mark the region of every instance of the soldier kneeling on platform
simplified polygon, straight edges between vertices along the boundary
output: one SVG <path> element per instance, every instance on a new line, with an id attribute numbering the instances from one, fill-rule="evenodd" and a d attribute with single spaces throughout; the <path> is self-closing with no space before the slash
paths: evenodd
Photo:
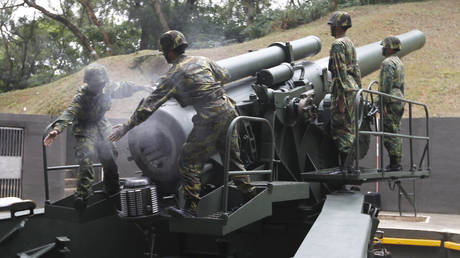
<path id="1" fill-rule="evenodd" d="M 399 57 L 395 54 L 401 50 L 401 42 L 397 37 L 391 36 L 387 36 L 381 43 L 382 47 L 382 54 L 385 58 L 381 65 L 379 91 L 388 94 L 401 98 L 404 98 L 404 69 L 403 64 Z M 401 119 L 404 112 L 404 102 L 386 97 L 384 97 L 383 100 L 384 125 L 383 123 L 384 132 L 398 134 L 400 130 Z M 390 160 L 390 164 L 386 167 L 385 171 L 401 171 L 402 169 L 401 163 L 402 155 L 402 139 L 397 137 L 385 136 L 384 139 L 384 145 L 389 154 Z"/>
<path id="2" fill-rule="evenodd" d="M 179 31 L 172 30 L 163 34 L 160 38 L 160 50 L 166 59 L 172 66 L 166 75 L 161 78 L 157 88 L 152 92 L 150 96 L 143 100 L 128 122 L 122 125 L 115 126 L 116 130 L 110 137 L 110 141 L 117 141 L 126 134 L 129 130 L 143 122 L 171 97 L 175 98 L 183 107 L 190 105 L 194 107 L 196 114 L 192 120 L 194 125 L 192 130 L 182 147 L 179 160 L 179 168 L 185 201 L 185 207 L 182 209 L 171 207 L 169 211 L 171 215 L 182 217 L 195 217 L 197 213 L 198 203 L 200 199 L 201 184 L 199 175 L 202 171 L 204 163 L 216 152 L 223 154 L 223 148 L 227 129 L 231 122 L 237 115 L 233 101 L 225 93 L 222 84 L 229 76 L 227 71 L 208 58 L 197 56 L 188 56 L 183 53 L 188 46 L 185 36 Z M 249 198 L 255 195 L 255 188 L 250 184 L 249 175 L 233 176 L 232 178 L 239 190 Z M 238 139 L 235 130 L 231 148 L 231 165 L 240 170 L 245 170 L 239 155 Z"/>
<path id="3" fill-rule="evenodd" d="M 107 118 L 105 118 L 105 113 L 111 108 L 111 97 L 118 98 L 128 97 L 136 91 L 142 90 L 151 91 L 148 87 L 140 86 L 128 82 L 116 83 L 110 81 L 104 66 L 97 64 L 92 64 L 85 70 L 84 77 L 84 85 L 79 88 L 71 103 L 65 111 L 50 126 L 51 129 L 44 140 L 44 145 L 47 146 L 51 145 L 59 134 L 72 122 L 73 125 L 72 132 L 76 140 L 75 151 L 75 155 L 79 165 L 77 185 L 74 207 L 79 211 L 83 211 L 87 205 L 88 199 L 92 193 L 92 185 L 95 180 L 95 173 L 92 165 L 96 155 L 102 164 L 104 173 L 104 191 L 110 196 L 120 191 L 119 183 L 118 168 L 114 160 L 116 155 L 115 145 L 107 140 L 111 132 L 111 125 Z"/>

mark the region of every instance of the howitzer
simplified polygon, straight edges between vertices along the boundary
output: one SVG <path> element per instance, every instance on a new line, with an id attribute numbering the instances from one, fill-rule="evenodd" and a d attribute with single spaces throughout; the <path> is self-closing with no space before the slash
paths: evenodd
<path id="1" fill-rule="evenodd" d="M 365 203 L 363 195 L 356 191 L 336 191 L 346 185 L 387 179 L 380 171 L 349 177 L 340 175 L 328 176 L 327 169 L 337 167 L 337 152 L 328 131 L 330 101 L 327 65 L 328 58 L 312 61 L 296 61 L 320 52 L 321 46 L 317 37 L 307 37 L 287 44 L 277 43 L 267 48 L 219 61 L 220 65 L 228 69 L 234 81 L 227 83 L 224 87 L 228 95 L 236 101 L 240 117 L 230 126 L 240 125 L 242 149 L 248 171 L 226 171 L 226 159 L 217 155 L 208 160 L 201 175 L 203 185 L 197 218 L 172 218 L 165 215 L 165 208 L 174 204 L 179 181 L 176 162 L 182 145 L 193 126 L 191 121 L 195 111 L 191 108 L 183 108 L 174 100 L 169 101 L 147 120 L 129 132 L 129 146 L 134 159 L 142 171 L 143 177 L 124 179 L 124 188 L 119 195 L 110 197 L 112 201 L 121 203 L 116 214 L 112 212 L 110 201 L 100 197 L 90 200 L 86 213 L 78 214 L 73 210 L 71 197 L 45 205 L 46 213 L 32 218 L 22 232 L 10 226 L 7 237 L 15 242 L 4 253 L 15 254 L 51 242 L 57 236 L 67 236 L 70 240 L 71 257 L 143 257 L 147 256 L 209 257 L 367 257 L 378 222 L 377 218 L 378 210 L 373 204 Z M 378 69 L 382 60 L 380 45 L 376 42 L 357 49 L 358 59 L 363 76 Z M 232 185 L 228 186 L 228 175 L 250 174 L 258 194 L 248 202 Z M 426 39 L 421 31 L 412 31 L 398 36 L 402 43 L 401 55 L 405 55 L 422 47 Z M 426 171 L 398 173 L 391 176 L 413 178 L 427 176 Z M 45 243 L 29 236 L 39 230 L 46 238 Z M 330 241 L 338 235 L 346 241 Z M 109 233 L 102 238 L 93 232 Z"/>
<path id="2" fill-rule="evenodd" d="M 312 36 L 284 44 L 276 43 L 267 48 L 219 61 L 218 64 L 228 69 L 233 82 L 225 85 L 226 93 L 236 101 L 240 115 L 265 117 L 272 123 L 275 131 L 276 151 L 284 169 L 288 169 L 291 179 L 299 177 L 294 174 L 335 166 L 337 162 L 336 149 L 324 128 L 328 127 L 330 103 L 328 73 L 328 57 L 315 61 L 302 61 L 295 63 L 295 60 L 311 56 L 319 52 L 321 48 L 320 39 Z M 153 179 L 165 193 L 172 193 L 176 191 L 179 180 L 176 163 L 180 149 L 192 127 L 191 117 L 196 113 L 192 108 L 182 108 L 173 100 L 168 102 L 145 122 L 132 130 L 129 135 L 130 149 L 137 164 L 144 171 L 145 175 Z M 357 48 L 357 56 L 362 75 L 365 76 L 378 69 L 383 59 L 380 43 L 376 42 Z M 415 30 L 398 36 L 402 44 L 402 48 L 398 55 L 403 56 L 422 47 L 426 41 L 423 32 Z M 266 137 L 266 133 L 260 132 L 250 126 L 246 140 L 255 143 Z M 255 144 L 247 143 L 245 152 L 255 155 L 263 148 L 256 149 Z M 211 161 L 214 165 L 220 161 Z M 297 120 L 302 122 L 296 126 Z"/>

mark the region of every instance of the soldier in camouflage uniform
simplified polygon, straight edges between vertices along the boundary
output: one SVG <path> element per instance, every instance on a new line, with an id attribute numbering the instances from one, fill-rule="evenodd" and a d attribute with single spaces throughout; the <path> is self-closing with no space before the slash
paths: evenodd
<path id="1" fill-rule="evenodd" d="M 332 76 L 332 91 L 331 122 L 331 131 L 333 139 L 339 151 L 341 163 L 341 170 L 346 169 L 350 170 L 349 166 L 351 159 L 355 156 L 352 152 L 353 144 L 355 137 L 354 121 L 355 117 L 353 106 L 355 94 L 361 87 L 361 73 L 357 62 L 356 51 L 353 43 L 349 38 L 345 36 L 346 30 L 352 26 L 350 14 L 342 11 L 338 11 L 333 13 L 328 22 L 331 29 L 331 35 L 336 38 L 332 43 L 328 68 Z"/>
<path id="2" fill-rule="evenodd" d="M 132 83 L 124 82 L 118 84 L 110 81 L 103 65 L 94 64 L 85 69 L 84 80 L 85 84 L 79 88 L 70 105 L 50 126 L 51 130 L 44 140 L 45 147 L 51 145 L 57 136 L 72 122 L 73 125 L 72 132 L 76 140 L 75 151 L 75 155 L 79 165 L 77 188 L 75 196 L 75 208 L 81 211 L 86 208 L 87 201 L 92 192 L 91 187 L 95 178 L 95 173 L 92 166 L 95 156 L 98 157 L 102 164 L 104 172 L 104 186 L 105 192 L 109 195 L 116 194 L 119 190 L 119 183 L 118 168 L 114 160 L 115 146 L 107 139 L 111 132 L 111 124 L 105 117 L 105 113 L 111 108 L 111 97 L 117 98 L 128 97 L 134 92 L 140 90 L 148 90 L 143 86 L 137 86 Z"/>
<path id="3" fill-rule="evenodd" d="M 193 56 L 186 56 L 184 52 L 188 45 L 184 36 L 181 32 L 172 30 L 165 33 L 160 37 L 160 50 L 172 66 L 166 75 L 161 78 L 158 87 L 149 97 L 142 101 L 137 109 L 126 124 L 120 125 L 110 138 L 114 141 L 118 140 L 132 128 L 144 121 L 172 96 L 183 106 L 192 105 L 197 113 L 192 119 L 194 126 L 182 148 L 178 163 L 186 203 L 182 210 L 171 206 L 170 213 L 175 216 L 190 217 L 196 216 L 197 205 L 200 199 L 201 182 L 199 176 L 203 168 L 204 162 L 216 152 L 223 154 L 226 131 L 230 123 L 237 115 L 233 102 L 225 93 L 221 83 L 229 78 L 228 72 L 211 60 L 205 57 Z M 249 176 L 233 176 L 233 180 L 242 193 L 250 197 L 255 193 L 254 187 L 250 185 Z M 244 170 L 239 154 L 238 140 L 235 131 L 231 148 L 231 162 L 233 166 L 237 166 L 239 170 Z"/>
<path id="4" fill-rule="evenodd" d="M 391 36 L 387 36 L 381 43 L 382 47 L 382 54 L 385 58 L 381 66 L 379 91 L 391 95 L 402 98 L 404 97 L 404 69 L 403 64 L 399 57 L 395 54 L 401 49 L 401 42 L 397 37 Z M 400 128 L 401 120 L 404 110 L 404 103 L 398 100 L 385 97 L 383 98 L 384 114 L 384 122 L 383 127 L 385 132 L 394 133 L 400 133 Z M 386 167 L 386 171 L 398 171 L 402 170 L 401 162 L 402 154 L 402 138 L 384 136 L 384 145 L 389 154 L 390 160 L 390 164 Z"/>

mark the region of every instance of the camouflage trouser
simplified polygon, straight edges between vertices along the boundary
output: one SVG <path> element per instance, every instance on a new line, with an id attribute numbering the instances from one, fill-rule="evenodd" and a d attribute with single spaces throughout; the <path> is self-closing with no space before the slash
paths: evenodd
<path id="1" fill-rule="evenodd" d="M 97 156 L 102 164 L 104 172 L 104 183 L 105 191 L 109 193 L 113 193 L 119 189 L 119 183 L 118 168 L 114 160 L 114 146 L 110 142 L 102 140 L 96 140 L 91 137 L 81 136 L 75 136 L 76 140 L 75 150 L 75 154 L 77 161 L 80 166 L 78 174 L 76 196 L 84 198 L 88 198 L 92 191 L 92 185 L 95 179 L 95 173 L 92 165 L 96 157 Z"/>
<path id="2" fill-rule="evenodd" d="M 224 153 L 226 133 L 232 120 L 237 116 L 234 110 L 225 112 L 220 116 L 204 120 L 194 118 L 194 126 L 182 148 L 179 160 L 179 170 L 183 187 L 186 203 L 195 209 L 200 198 L 199 194 L 201 189 L 200 174 L 203 168 L 204 163 L 214 154 L 218 151 L 222 156 Z M 245 170 L 240 158 L 238 136 L 236 130 L 234 130 L 231 148 L 230 169 Z M 245 194 L 251 192 L 254 188 L 250 184 L 249 176 L 233 176 L 232 179 L 240 191 Z"/>
<path id="3" fill-rule="evenodd" d="M 344 112 L 340 112 L 339 105 L 338 101 L 333 99 L 331 109 L 331 131 L 332 137 L 340 153 L 348 153 L 352 150 L 353 146 L 353 142 L 355 138 L 355 127 L 354 123 L 355 119 L 355 115 L 353 107 L 353 103 L 355 95 L 355 91 L 348 91 L 344 93 Z"/>
<path id="4" fill-rule="evenodd" d="M 400 133 L 400 126 L 401 120 L 404 110 L 404 104 L 397 102 L 393 103 L 385 104 L 386 111 L 386 115 L 384 115 L 384 122 L 383 127 L 385 132 L 392 133 Z M 394 156 L 398 165 L 401 161 L 402 155 L 402 138 L 393 137 L 389 137 L 385 136 L 384 139 L 384 145 L 388 152 L 390 156 Z"/>

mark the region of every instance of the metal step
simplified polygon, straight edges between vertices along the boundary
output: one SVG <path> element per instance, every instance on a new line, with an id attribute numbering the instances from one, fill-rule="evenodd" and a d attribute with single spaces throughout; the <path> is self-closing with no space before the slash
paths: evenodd
<path id="1" fill-rule="evenodd" d="M 272 203 L 275 202 L 305 199 L 309 199 L 309 183 L 305 182 L 286 182 L 280 181 L 272 182 L 263 181 L 251 183 L 257 187 L 258 194 L 253 198 L 247 202 L 241 205 L 237 205 L 241 199 L 241 195 L 235 188 L 231 187 L 229 193 L 229 212 L 222 212 L 221 201 L 223 187 L 219 188 L 203 197 L 199 203 L 198 212 L 198 217 L 194 218 L 171 218 L 169 222 L 170 231 L 175 232 L 222 236 L 256 221 L 272 215 Z"/>

